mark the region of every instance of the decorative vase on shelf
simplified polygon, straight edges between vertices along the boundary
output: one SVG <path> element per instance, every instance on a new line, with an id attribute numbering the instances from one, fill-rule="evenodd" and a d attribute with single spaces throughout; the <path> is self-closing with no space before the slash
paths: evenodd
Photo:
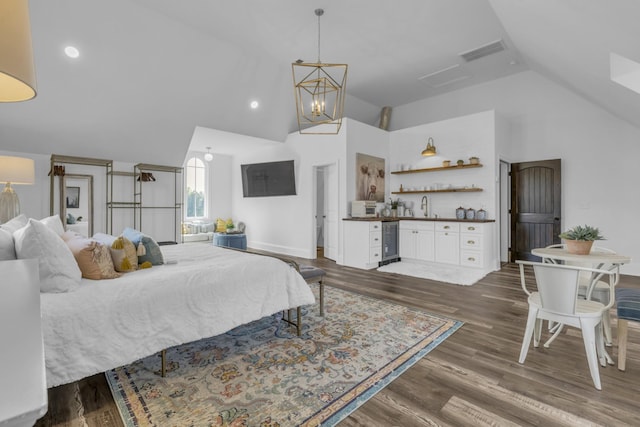
<path id="1" fill-rule="evenodd" d="M 470 208 L 466 210 L 466 218 L 467 220 L 471 220 L 475 219 L 475 213 L 476 213 L 474 209 L 472 208 Z"/>
<path id="2" fill-rule="evenodd" d="M 396 218 L 397 216 L 397 209 L 391 209 L 391 217 Z"/>
<path id="3" fill-rule="evenodd" d="M 450 167 L 450 162 L 451 164 L 450 160 L 445 160 L 442 162 L 442 166 L 445 167 Z"/>
<path id="4" fill-rule="evenodd" d="M 482 208 L 476 212 L 476 219 L 479 220 L 486 220 L 487 216 L 486 215 L 486 211 Z"/>
<path id="5" fill-rule="evenodd" d="M 461 220 L 465 218 L 465 210 L 462 206 L 456 209 L 456 219 L 457 219 Z"/>

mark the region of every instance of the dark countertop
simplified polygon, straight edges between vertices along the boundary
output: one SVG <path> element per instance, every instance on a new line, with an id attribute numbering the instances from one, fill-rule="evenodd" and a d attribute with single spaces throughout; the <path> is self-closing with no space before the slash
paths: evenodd
<path id="1" fill-rule="evenodd" d="M 464 219 L 462 220 L 454 218 L 435 218 L 427 217 L 429 218 L 421 217 L 395 217 L 397 218 L 389 217 L 359 217 L 353 218 L 343 218 L 343 221 L 377 221 L 386 222 L 403 220 L 416 221 L 427 221 L 450 222 L 473 223 L 488 223 L 495 222 L 495 219 L 477 220 L 470 220 Z"/>

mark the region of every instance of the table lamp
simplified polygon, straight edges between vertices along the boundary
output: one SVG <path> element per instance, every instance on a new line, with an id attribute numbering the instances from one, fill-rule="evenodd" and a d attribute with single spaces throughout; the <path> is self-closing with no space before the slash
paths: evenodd
<path id="1" fill-rule="evenodd" d="M 19 200 L 17 195 L 10 184 L 33 184 L 35 176 L 34 160 L 26 158 L 9 156 L 0 156 L 0 183 L 6 183 L 4 190 L 0 195 L 0 223 L 6 222 L 20 214 Z"/>

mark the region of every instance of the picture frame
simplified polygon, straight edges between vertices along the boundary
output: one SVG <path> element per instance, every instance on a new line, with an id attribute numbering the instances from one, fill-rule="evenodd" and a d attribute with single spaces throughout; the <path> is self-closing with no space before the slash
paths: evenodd
<path id="1" fill-rule="evenodd" d="M 74 187 L 76 186 L 71 187 L 67 186 L 65 190 L 66 194 L 66 208 L 79 208 L 80 204 L 80 187 Z"/>
<path id="2" fill-rule="evenodd" d="M 356 153 L 356 163 L 355 167 L 356 179 L 355 178 L 356 185 L 355 192 L 356 196 L 356 200 L 374 200 L 377 202 L 384 202 L 385 192 L 385 159 L 362 153 Z"/>

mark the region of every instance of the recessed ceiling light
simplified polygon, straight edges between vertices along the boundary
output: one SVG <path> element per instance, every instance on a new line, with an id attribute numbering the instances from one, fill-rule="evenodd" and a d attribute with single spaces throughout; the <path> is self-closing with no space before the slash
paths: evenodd
<path id="1" fill-rule="evenodd" d="M 253 100 L 252 102 L 251 100 L 250 107 L 253 109 L 257 109 L 259 106 L 259 102 L 255 100 Z"/>
<path id="2" fill-rule="evenodd" d="M 71 58 L 78 58 L 80 54 L 78 49 L 76 47 L 70 46 L 66 46 L 68 47 L 65 47 L 64 51 L 67 56 Z"/>

